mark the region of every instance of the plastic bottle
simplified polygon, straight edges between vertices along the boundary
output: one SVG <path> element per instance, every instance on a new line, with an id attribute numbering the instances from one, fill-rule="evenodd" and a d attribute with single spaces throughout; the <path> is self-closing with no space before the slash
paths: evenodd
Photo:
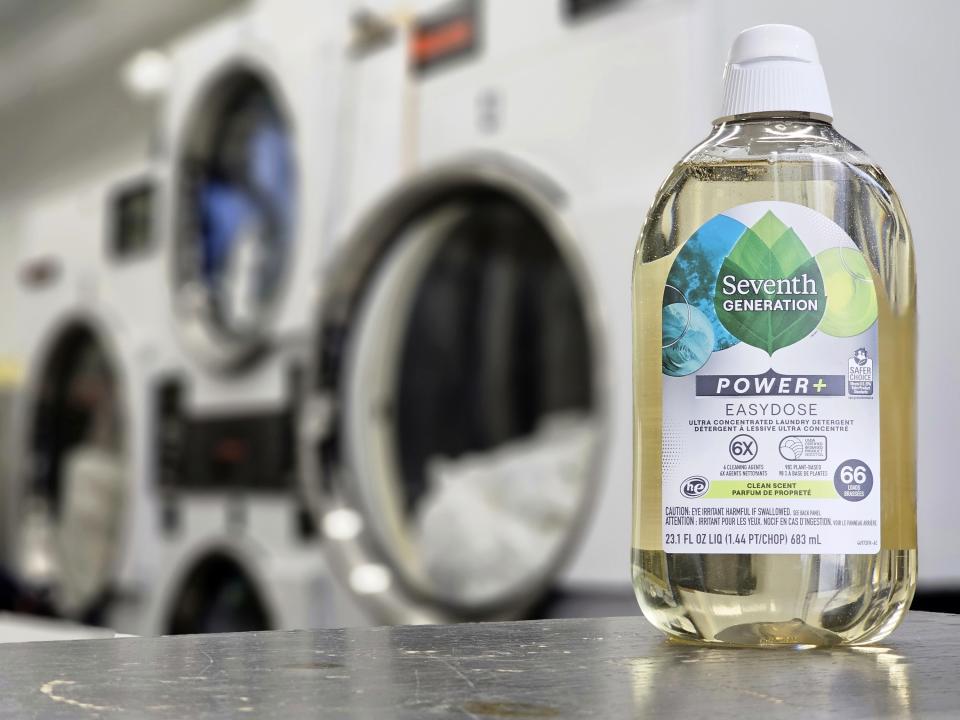
<path id="1" fill-rule="evenodd" d="M 697 642 L 749 645 L 858 645 L 882 639 L 896 627 L 910 604 L 916 581 L 915 269 L 910 233 L 898 198 L 883 172 L 833 127 L 829 95 L 813 38 L 797 26 L 765 25 L 742 31 L 733 45 L 725 71 L 722 110 L 708 138 L 682 159 L 662 186 L 648 214 L 636 252 L 633 283 L 635 420 L 633 581 L 644 616 L 670 636 Z"/>

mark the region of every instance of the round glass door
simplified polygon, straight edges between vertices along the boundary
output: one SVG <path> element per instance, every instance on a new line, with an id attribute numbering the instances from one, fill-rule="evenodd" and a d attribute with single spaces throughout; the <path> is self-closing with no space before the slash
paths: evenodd
<path id="1" fill-rule="evenodd" d="M 185 578 L 169 614 L 165 634 L 191 634 L 269 631 L 273 625 L 256 583 L 238 562 L 226 554 L 214 551 L 196 564 Z"/>
<path id="2" fill-rule="evenodd" d="M 409 203 L 393 228 L 365 240 L 381 249 L 344 274 L 361 278 L 347 300 L 334 294 L 334 307 L 352 309 L 321 326 L 327 340 L 318 382 L 331 390 L 336 418 L 313 451 L 320 460 L 322 524 L 346 563 L 347 583 L 370 599 L 384 621 L 393 622 L 516 615 L 536 600 L 574 538 L 592 493 L 600 434 L 595 342 L 587 287 L 567 240 L 522 198 L 480 182 L 444 187 L 441 195 Z"/>
<path id="3" fill-rule="evenodd" d="M 19 517 L 18 568 L 22 579 L 35 589 L 49 590 L 56 608 L 65 615 L 96 624 L 108 599 L 109 587 L 116 560 L 126 499 L 128 460 L 118 373 L 96 332 L 86 324 L 74 323 L 61 332 L 41 364 L 29 403 L 27 467 Z"/>
<path id="4" fill-rule="evenodd" d="M 220 368 L 234 368 L 245 363 L 263 347 L 270 316 L 281 293 L 292 253 L 296 191 L 292 134 L 270 89 L 256 74 L 238 70 L 217 82 L 194 115 L 186 133 L 178 177 L 178 222 L 176 230 L 176 262 L 177 302 L 184 334 L 195 353 Z"/>

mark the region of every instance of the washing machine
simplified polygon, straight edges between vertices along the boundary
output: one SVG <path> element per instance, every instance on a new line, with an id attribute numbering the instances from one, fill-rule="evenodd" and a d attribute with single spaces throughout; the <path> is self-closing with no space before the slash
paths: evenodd
<path id="1" fill-rule="evenodd" d="M 440 622 L 589 613 L 591 604 L 614 596 L 633 608 L 628 571 L 632 488 L 630 271 L 634 245 L 649 202 L 668 167 L 702 135 L 712 95 L 699 85 L 705 24 L 690 2 L 485 2 L 454 0 L 415 11 L 402 25 L 394 84 L 395 118 L 412 118 L 392 177 L 387 188 L 360 140 L 343 139 L 359 176 L 348 180 L 344 219 L 325 258 L 314 324 L 313 363 L 301 430 L 303 486 L 326 539 L 325 548 L 340 583 L 357 597 L 372 623 Z"/>
<path id="2" fill-rule="evenodd" d="M 183 633 L 327 626 L 341 616 L 312 517 L 306 511 L 296 480 L 295 419 L 299 412 L 309 314 L 319 250 L 337 206 L 331 202 L 338 181 L 334 165 L 342 67 L 347 61 L 348 26 L 345 2 L 268 1 L 251 3 L 179 39 L 168 50 L 171 80 L 157 124 L 158 169 L 162 198 L 161 247 L 152 271 L 165 282 L 161 305 L 172 359 L 151 389 L 154 420 L 154 473 L 160 501 L 162 571 L 152 611 L 154 633 Z"/>
<path id="3" fill-rule="evenodd" d="M 12 434 L 8 437 L 14 467 L 4 489 L 4 564 L 26 604 L 18 608 L 139 633 L 147 627 L 157 561 L 154 500 L 147 481 L 149 462 L 148 387 L 155 347 L 132 311 L 138 296 L 124 295 L 104 282 L 109 221 L 108 190 L 133 171 L 126 167 L 109 167 L 62 188 L 33 196 L 22 204 L 19 225 L 21 254 L 14 270 L 17 319 L 15 330 L 16 365 L 22 369 L 14 405 Z"/>

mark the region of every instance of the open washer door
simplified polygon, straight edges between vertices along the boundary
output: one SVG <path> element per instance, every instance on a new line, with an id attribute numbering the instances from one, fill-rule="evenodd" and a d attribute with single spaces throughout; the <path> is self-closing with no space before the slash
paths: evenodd
<path id="1" fill-rule="evenodd" d="M 603 411 L 599 387 L 600 350 L 589 281 L 575 248 L 558 215 L 560 199 L 550 186 L 520 167 L 483 160 L 441 170 L 404 185 L 364 222 L 329 275 L 320 313 L 313 395 L 303 423 L 305 483 L 335 567 L 378 622 L 406 623 L 520 616 L 541 597 L 574 542 L 601 474 L 597 468 Z"/>
<path id="2" fill-rule="evenodd" d="M 120 537 L 127 500 L 130 467 L 121 377 L 114 355 L 94 323 L 81 319 L 68 322 L 57 330 L 33 368 L 34 376 L 27 386 L 23 433 L 25 465 L 18 500 L 15 567 L 21 579 L 35 588 L 49 590 L 54 607 L 65 616 L 95 624 L 102 621 L 122 545 Z"/>
<path id="3" fill-rule="evenodd" d="M 292 134 L 276 93 L 261 74 L 251 69 L 236 67 L 215 78 L 196 107 L 183 134 L 176 171 L 176 211 L 174 279 L 179 325 L 186 343 L 202 361 L 222 372 L 246 367 L 265 347 L 268 327 L 287 278 L 291 258 L 296 206 L 296 183 Z"/>

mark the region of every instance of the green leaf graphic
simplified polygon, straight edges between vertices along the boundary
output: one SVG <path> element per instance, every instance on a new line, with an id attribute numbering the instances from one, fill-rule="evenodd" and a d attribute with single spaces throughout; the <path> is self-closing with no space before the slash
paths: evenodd
<path id="1" fill-rule="evenodd" d="M 811 333 L 818 325 L 826 307 L 823 279 L 818 265 L 796 233 L 780 221 L 772 212 L 768 212 L 753 227 L 746 229 L 721 266 L 715 296 L 715 306 L 719 320 L 730 333 L 744 342 L 764 350 L 771 355 L 777 350 L 797 342 Z M 756 309 L 758 305 L 763 308 L 764 301 L 770 301 L 772 309 Z M 743 303 L 742 309 L 733 306 L 734 301 Z"/>
<path id="2" fill-rule="evenodd" d="M 803 264 L 808 261 L 811 257 L 805 246 L 792 229 L 787 228 L 772 246 L 772 252 L 776 258 L 784 277 L 788 277 L 796 273 Z"/>
<path id="3" fill-rule="evenodd" d="M 789 229 L 772 211 L 768 211 L 764 216 L 753 225 L 751 229 L 767 246 L 772 247 L 777 240 Z"/>

